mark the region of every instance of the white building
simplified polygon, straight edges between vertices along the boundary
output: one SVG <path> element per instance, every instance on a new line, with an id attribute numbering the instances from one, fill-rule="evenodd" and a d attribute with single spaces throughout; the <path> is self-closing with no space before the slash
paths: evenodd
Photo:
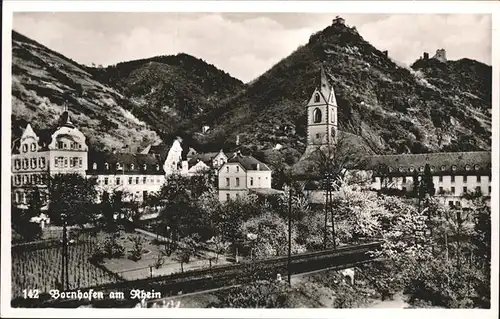
<path id="1" fill-rule="evenodd" d="M 250 156 L 244 156 L 239 153 L 237 153 L 219 168 L 218 178 L 219 200 L 223 202 L 229 200 L 239 198 L 246 195 L 251 191 L 267 193 L 271 190 L 271 177 L 272 171 L 267 165 Z"/>

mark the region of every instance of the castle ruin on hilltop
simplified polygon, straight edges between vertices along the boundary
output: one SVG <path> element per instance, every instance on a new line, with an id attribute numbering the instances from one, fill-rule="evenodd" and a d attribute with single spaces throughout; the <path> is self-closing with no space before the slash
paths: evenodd
<path id="1" fill-rule="evenodd" d="M 442 62 L 446 62 L 447 61 L 446 54 L 446 50 L 444 49 L 438 49 L 437 48 L 436 53 L 432 58 L 432 59 L 436 59 Z M 428 60 L 429 58 L 429 54 L 428 52 L 424 52 L 423 54 L 423 58 L 424 60 Z"/>

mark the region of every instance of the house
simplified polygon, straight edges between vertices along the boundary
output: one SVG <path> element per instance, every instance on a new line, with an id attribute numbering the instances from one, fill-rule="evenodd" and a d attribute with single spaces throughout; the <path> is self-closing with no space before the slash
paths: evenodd
<path id="1" fill-rule="evenodd" d="M 37 135 L 29 123 L 20 138 L 15 142 L 12 151 L 11 159 L 12 161 L 11 169 L 12 175 L 12 201 L 20 207 L 26 207 L 27 201 L 27 194 L 30 188 L 35 187 L 46 189 L 46 185 L 47 177 L 56 174 L 78 173 L 84 176 L 87 168 L 87 156 L 88 148 L 85 137 L 71 121 L 66 105 L 57 125 L 54 129 L 41 130 Z M 46 192 L 41 192 L 44 200 L 46 200 Z"/>
<path id="2" fill-rule="evenodd" d="M 230 158 L 219 168 L 218 177 L 219 200 L 223 202 L 228 200 L 237 199 L 250 193 L 250 192 L 263 193 L 265 194 L 272 191 L 271 184 L 271 169 L 265 164 L 251 156 L 243 156 L 239 151 Z"/>

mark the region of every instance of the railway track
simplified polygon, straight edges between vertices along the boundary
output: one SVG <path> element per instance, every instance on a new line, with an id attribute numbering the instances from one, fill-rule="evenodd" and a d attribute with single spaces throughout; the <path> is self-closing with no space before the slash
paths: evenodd
<path id="1" fill-rule="evenodd" d="M 130 296 L 130 291 L 136 290 L 160 292 L 163 298 L 176 295 L 180 293 L 188 293 L 247 283 L 257 279 L 276 278 L 276 273 L 287 274 L 288 256 L 282 256 L 246 263 L 216 266 L 211 268 L 196 270 L 164 276 L 84 288 L 79 289 L 85 291 L 91 290 L 103 292 L 106 296 L 111 292 L 123 292 L 126 296 Z M 363 263 L 370 262 L 373 258 L 367 253 L 379 247 L 380 242 L 372 242 L 365 244 L 341 247 L 337 249 L 330 249 L 321 251 L 296 254 L 291 257 L 291 274 L 297 274 L 333 267 L 346 268 Z M 26 307 L 68 307 L 72 308 L 91 303 L 81 300 L 49 300 L 31 305 L 22 302 L 17 306 Z M 109 299 L 93 302 L 93 306 L 113 307 L 134 307 L 140 300 L 125 299 L 118 301 Z M 16 307 L 14 300 L 11 307 Z"/>

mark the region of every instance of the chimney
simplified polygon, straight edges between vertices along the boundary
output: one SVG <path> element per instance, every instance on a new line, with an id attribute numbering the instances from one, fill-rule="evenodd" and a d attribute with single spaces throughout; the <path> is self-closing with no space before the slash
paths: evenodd
<path id="1" fill-rule="evenodd" d="M 256 166 L 256 170 L 260 170 L 260 163 L 257 163 Z"/>
<path id="2" fill-rule="evenodd" d="M 423 54 L 423 58 L 424 60 L 428 60 L 429 58 L 429 53 L 425 52 Z"/>

